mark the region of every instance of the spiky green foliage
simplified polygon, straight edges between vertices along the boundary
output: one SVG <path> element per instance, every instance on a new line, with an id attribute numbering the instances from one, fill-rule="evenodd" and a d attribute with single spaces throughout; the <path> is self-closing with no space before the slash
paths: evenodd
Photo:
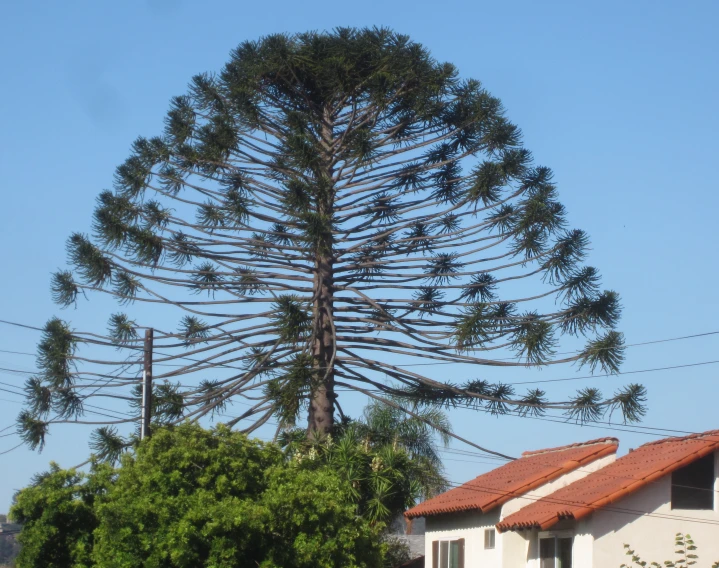
<path id="1" fill-rule="evenodd" d="M 71 305 L 75 305 L 80 290 L 74 280 L 72 272 L 66 270 L 57 272 L 52 276 L 51 285 L 51 292 L 53 301 L 63 307 L 67 307 Z"/>
<path id="2" fill-rule="evenodd" d="M 289 430 L 282 433 L 280 441 L 288 458 L 310 469 L 329 465 L 348 482 L 353 500 L 357 503 L 363 515 L 374 522 L 389 522 L 419 500 L 428 498 L 447 489 L 448 482 L 445 478 L 439 450 L 440 443 L 448 445 L 452 429 L 446 414 L 437 408 L 424 408 L 417 405 L 410 406 L 411 417 L 398 406 L 389 406 L 380 402 L 374 402 L 367 406 L 360 420 L 345 419 L 335 427 L 327 439 L 308 439 L 302 430 Z"/>
<path id="3" fill-rule="evenodd" d="M 593 372 L 599 366 L 604 373 L 616 373 L 624 359 L 623 350 L 624 342 L 623 335 L 613 330 L 589 342 L 585 349 L 581 354 L 579 361 L 581 365 L 588 365 Z"/>
<path id="4" fill-rule="evenodd" d="M 118 462 L 121 456 L 128 448 L 131 442 L 127 440 L 119 434 L 117 428 L 105 426 L 94 431 L 91 437 L 90 446 L 94 456 L 97 460 L 114 464 Z"/>
<path id="5" fill-rule="evenodd" d="M 182 390 L 179 384 L 170 382 L 166 380 L 162 382 L 153 384 L 151 413 L 153 428 L 173 423 L 177 423 L 181 421 L 185 412 L 185 394 Z M 131 389 L 129 405 L 137 411 L 135 413 L 138 418 L 141 414 L 142 402 L 142 385 L 136 383 Z M 192 393 L 196 396 L 200 393 L 207 395 L 207 386 L 204 382 L 203 385 L 197 389 Z"/>
<path id="6" fill-rule="evenodd" d="M 277 302 L 273 306 L 272 315 L 271 317 L 280 339 L 288 343 L 297 344 L 305 337 L 310 328 L 311 318 L 307 311 L 303 306 L 300 298 L 294 295 L 285 295 L 278 298 Z"/>
<path id="7" fill-rule="evenodd" d="M 513 345 L 519 356 L 524 358 L 528 362 L 533 364 L 540 365 L 549 361 L 554 354 L 554 348 L 556 344 L 555 335 L 555 329 L 550 322 L 544 320 L 535 312 L 524 315 L 517 323 L 517 327 L 513 341 Z"/>
<path id="8" fill-rule="evenodd" d="M 50 422 L 75 420 L 84 414 L 84 397 L 77 392 L 76 353 L 80 341 L 67 324 L 57 318 L 51 318 L 43 328 L 41 341 L 38 345 L 37 364 L 40 370 L 40 374 L 27 380 L 24 390 L 26 395 L 27 408 L 20 412 L 17 421 L 17 431 L 21 438 L 33 449 L 43 450 Z"/>
<path id="9" fill-rule="evenodd" d="M 215 413 L 222 414 L 226 409 L 228 404 L 228 400 L 222 396 L 223 392 L 222 386 L 220 380 L 202 380 L 199 385 L 197 396 L 201 401 L 203 405 L 208 405 L 211 409 L 211 414 L 213 417 Z"/>
<path id="10" fill-rule="evenodd" d="M 623 358 L 624 340 L 615 329 L 622 309 L 617 293 L 603 290 L 597 269 L 585 265 L 588 235 L 572 227 L 549 168 L 535 163 L 500 103 L 475 80 L 462 78 L 452 64 L 435 61 L 424 47 L 387 29 L 340 29 L 327 33 L 270 36 L 239 45 L 221 71 L 194 76 L 187 94 L 172 99 L 162 136 L 137 139 L 127 160 L 116 169 L 113 190 L 100 193 L 91 237 L 75 232 L 67 242 L 73 273 L 59 271 L 52 283 L 54 298 L 63 306 L 71 305 L 87 290 L 104 292 L 136 310 L 104 337 L 78 335 L 123 346 L 127 369 L 91 396 L 102 396 L 112 387 L 124 397 L 140 378 L 136 326 L 160 327 L 142 307 L 162 305 L 181 322 L 177 331 L 157 330 L 156 347 L 162 367 L 154 376 L 182 385 L 168 397 L 168 420 L 199 419 L 235 400 L 248 408 L 231 421 L 250 431 L 274 417 L 290 425 L 307 411 L 308 429 L 328 433 L 340 408 L 336 385 L 382 397 L 413 395 L 424 404 L 464 404 L 496 413 L 540 414 L 548 407 L 580 420 L 593 419 L 619 408 L 627 421 L 640 418 L 641 392 L 629 389 L 625 397 L 579 394 L 572 400 L 509 392 L 506 380 L 496 375 L 482 388 L 471 378 L 480 364 L 499 374 L 507 366 L 539 366 L 568 361 L 615 373 Z M 404 367 L 395 361 L 398 356 L 452 365 L 456 385 L 442 380 L 442 367 Z M 586 347 L 558 360 L 562 336 L 585 337 Z M 212 393 L 199 384 L 212 372 Z M 51 388 L 65 387 L 59 373 Z"/>
<path id="11" fill-rule="evenodd" d="M 45 381 L 56 387 L 72 385 L 74 365 L 73 357 L 77 348 L 78 341 L 67 324 L 57 318 L 53 318 L 45 324 L 42 338 L 38 346 L 37 364 L 42 371 L 42 376 Z"/>
<path id="12" fill-rule="evenodd" d="M 455 333 L 454 340 L 459 351 L 470 351 L 473 349 L 481 349 L 485 343 L 490 341 L 495 325 L 494 319 L 488 311 L 488 305 L 480 303 L 466 307 L 464 311 L 458 318 L 455 328 Z"/>
<path id="13" fill-rule="evenodd" d="M 312 358 L 306 354 L 301 354 L 294 357 L 290 366 L 286 367 L 274 378 L 269 381 L 264 390 L 267 400 L 271 401 L 275 414 L 284 428 L 294 426 L 302 411 L 306 409 L 308 396 L 312 390 L 316 375 L 314 371 Z"/>
<path id="14" fill-rule="evenodd" d="M 118 313 L 113 315 L 112 314 L 108 323 L 108 335 L 114 342 L 123 345 L 135 341 L 138 337 L 135 321 L 129 319 L 126 314 Z"/>
<path id="15" fill-rule="evenodd" d="M 52 396 L 53 392 L 51 388 L 45 385 L 40 377 L 31 377 L 26 382 L 24 389 L 26 394 L 28 407 L 33 416 L 46 417 L 52 408 Z"/>
<path id="16" fill-rule="evenodd" d="M 80 417 L 84 414 L 83 398 L 76 390 L 70 387 L 54 389 L 52 402 L 53 410 L 59 419 L 68 419 Z"/>
<path id="17" fill-rule="evenodd" d="M 19 415 L 16 422 L 17 426 L 17 433 L 26 444 L 33 450 L 37 449 L 41 452 L 45 445 L 45 439 L 48 432 L 48 423 L 37 418 L 33 414 L 27 410 L 22 410 Z"/>
<path id="18" fill-rule="evenodd" d="M 159 422 L 164 423 L 175 423 L 183 417 L 185 405 L 183 396 L 180 385 L 176 383 L 174 384 L 166 381 L 156 386 L 153 393 L 154 415 Z"/>
<path id="19" fill-rule="evenodd" d="M 197 342 L 201 342 L 209 337 L 210 331 L 208 328 L 207 324 L 195 316 L 188 316 L 183 317 L 179 326 L 179 335 L 187 345 Z"/>

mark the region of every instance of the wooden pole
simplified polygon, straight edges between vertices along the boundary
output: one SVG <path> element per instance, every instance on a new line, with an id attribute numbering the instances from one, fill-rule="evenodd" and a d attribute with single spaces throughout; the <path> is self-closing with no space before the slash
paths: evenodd
<path id="1" fill-rule="evenodd" d="M 144 360 L 143 375 L 141 427 L 140 436 L 140 440 L 150 436 L 150 432 L 152 401 L 152 367 L 153 345 L 153 328 L 145 329 L 144 348 Z"/>

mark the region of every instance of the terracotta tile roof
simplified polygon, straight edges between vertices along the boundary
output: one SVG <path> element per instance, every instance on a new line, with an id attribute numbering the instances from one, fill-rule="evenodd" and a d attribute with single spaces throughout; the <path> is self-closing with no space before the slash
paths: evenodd
<path id="1" fill-rule="evenodd" d="M 617 438 L 603 438 L 582 443 L 524 453 L 521 458 L 507 463 L 460 486 L 426 501 L 407 511 L 405 515 L 408 519 L 460 511 L 475 510 L 488 511 L 508 501 L 595 460 L 616 452 L 618 443 Z"/>
<path id="2" fill-rule="evenodd" d="M 699 434 L 676 438 L 670 438 L 648 443 L 620 458 L 603 468 L 557 491 L 549 496 L 538 500 L 502 520 L 496 527 L 501 531 L 534 528 L 546 530 L 562 519 L 571 518 L 578 520 L 597 509 L 612 503 L 683 466 L 719 449 L 719 429 Z"/>

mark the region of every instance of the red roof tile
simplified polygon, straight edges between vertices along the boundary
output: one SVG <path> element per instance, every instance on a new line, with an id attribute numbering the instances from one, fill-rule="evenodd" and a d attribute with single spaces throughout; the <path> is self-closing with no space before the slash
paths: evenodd
<path id="1" fill-rule="evenodd" d="M 603 438 L 583 443 L 525 453 L 518 459 L 507 463 L 460 486 L 426 501 L 407 511 L 405 515 L 408 519 L 460 511 L 479 510 L 486 512 L 508 501 L 597 459 L 616 452 L 618 443 L 617 438 Z"/>
<path id="2" fill-rule="evenodd" d="M 496 527 L 501 531 L 534 528 L 546 530 L 564 518 L 580 519 L 597 509 L 612 503 L 683 466 L 719 449 L 719 429 L 699 434 L 677 438 L 670 438 L 649 443 L 642 446 L 603 468 L 525 507 L 502 520 Z"/>

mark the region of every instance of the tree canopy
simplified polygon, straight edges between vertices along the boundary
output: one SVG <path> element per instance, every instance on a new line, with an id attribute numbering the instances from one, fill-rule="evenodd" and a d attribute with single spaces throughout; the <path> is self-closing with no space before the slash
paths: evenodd
<path id="1" fill-rule="evenodd" d="M 150 565 L 157 568 L 258 566 L 263 567 L 379 567 L 388 546 L 382 540 L 383 523 L 372 523 L 359 515 L 351 487 L 332 468 L 320 465 L 308 467 L 294 460 L 286 460 L 278 446 L 251 440 L 223 426 L 210 431 L 188 424 L 162 429 L 137 447 L 136 452 L 124 455 L 118 469 L 106 463 L 95 463 L 89 474 L 54 467 L 18 494 L 10 515 L 24 526 L 19 538 L 22 548 L 18 559 L 20 566 L 131 568 Z"/>
<path id="2" fill-rule="evenodd" d="M 445 477 L 437 440 L 437 431 L 451 432 L 451 426 L 445 414 L 434 408 L 413 408 L 417 416 L 409 417 L 400 409 L 376 401 L 366 408 L 361 420 L 347 420 L 335 426 L 325 439 L 308 438 L 304 430 L 298 429 L 283 432 L 278 439 L 288 457 L 310 468 L 332 467 L 351 488 L 352 496 L 362 516 L 373 522 L 391 523 L 419 501 L 432 497 L 448 488 L 449 483 Z M 441 437 L 446 446 L 449 442 L 449 434 Z"/>
<path id="3" fill-rule="evenodd" d="M 589 238 L 582 230 L 571 228 L 549 168 L 534 164 L 530 151 L 522 146 L 520 129 L 507 119 L 501 103 L 473 79 L 463 79 L 453 65 L 436 61 L 423 46 L 387 29 L 340 29 L 329 32 L 269 36 L 240 44 L 220 72 L 193 76 L 188 93 L 172 99 L 162 135 L 135 140 L 130 157 L 116 169 L 113 188 L 99 193 L 91 234 L 72 233 L 67 245 L 70 267 L 54 274 L 51 293 L 61 306 L 73 306 L 89 292 L 108 293 L 129 311 L 110 314 L 107 332 L 73 329 L 69 322 L 50 319 L 39 347 L 40 375 L 27 381 L 28 407 L 19 418 L 19 431 L 31 446 L 41 448 L 50 423 L 82 420 L 104 396 L 127 401 L 137 409 L 143 328 L 156 328 L 154 416 L 158 423 L 170 424 L 222 414 L 233 401 L 247 408 L 226 422 L 248 433 L 275 418 L 279 430 L 291 428 L 306 415 L 308 432 L 326 435 L 343 415 L 340 392 L 350 391 L 406 409 L 414 403 L 460 405 L 496 414 L 540 415 L 553 408 L 578 421 L 593 420 L 616 409 L 630 422 L 642 418 L 645 389 L 631 384 L 605 396 L 596 388 L 583 388 L 569 399 L 554 400 L 539 388 L 521 393 L 502 379 L 502 368 L 576 364 L 615 373 L 623 360 L 624 339 L 616 329 L 621 310 L 618 293 L 602 289 L 598 269 L 584 265 Z M 454 365 L 465 376 L 451 381 L 433 378 L 408 360 Z M 110 455 L 127 442 L 106 426 L 95 437 L 96 447 Z M 177 329 L 166 329 L 143 309 L 163 306 L 176 315 Z M 584 346 L 570 353 L 558 351 L 562 336 L 585 337 Z M 128 416 L 105 422 L 136 422 L 136 409 Z M 123 355 L 95 355 L 103 348 Z"/>

